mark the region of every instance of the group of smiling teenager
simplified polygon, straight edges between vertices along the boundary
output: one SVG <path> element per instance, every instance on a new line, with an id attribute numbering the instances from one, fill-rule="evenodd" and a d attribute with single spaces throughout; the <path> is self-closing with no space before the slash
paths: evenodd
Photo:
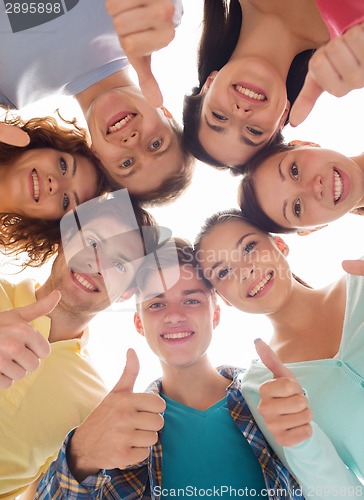
<path id="1" fill-rule="evenodd" d="M 362 208 L 363 176 L 360 158 L 348 159 L 339 154 L 289 145 L 287 155 L 303 150 L 302 159 L 285 160 L 281 130 L 290 118 L 297 125 L 325 89 L 337 96 L 364 85 L 362 25 L 364 10 L 359 1 L 344 2 L 257 2 L 232 0 L 229 4 L 205 0 L 204 23 L 199 58 L 200 93 L 185 98 L 183 133 L 162 103 L 161 93 L 150 69 L 150 53 L 169 43 L 182 12 L 181 5 L 162 0 L 146 3 L 109 1 L 85 6 L 82 1 L 67 13 L 42 25 L 12 33 L 4 10 L 2 36 L 10 38 L 0 54 L 3 71 L 0 88 L 7 107 L 20 107 L 46 95 L 60 92 L 75 96 L 86 118 L 91 138 L 73 122 L 60 125 L 50 118 L 27 121 L 8 115 L 1 128 L 4 181 L 2 243 L 5 252 L 27 251 L 29 264 L 40 264 L 58 252 L 50 280 L 38 292 L 27 288 L 25 304 L 4 286 L 7 303 L 3 310 L 15 308 L 10 337 L 20 340 L 20 351 L 7 356 L 7 339 L 2 343 L 1 370 L 5 411 L 14 427 L 7 442 L 0 498 L 13 498 L 45 473 L 68 431 L 85 421 L 68 435 L 58 456 L 40 484 L 36 498 L 142 498 L 146 491 L 154 498 L 173 496 L 174 486 L 184 489 L 193 482 L 201 492 L 221 484 L 268 493 L 269 498 L 300 498 L 347 488 L 360 488 L 364 468 L 355 411 L 348 434 L 338 433 L 337 394 L 339 390 L 341 409 L 359 406 L 363 382 L 359 356 L 363 331 L 361 277 L 346 278 L 322 290 L 313 290 L 292 274 L 286 261 L 287 245 L 261 225 L 244 192 L 250 175 L 258 206 L 267 198 L 258 192 L 271 175 L 285 176 L 289 185 L 311 175 L 304 165 L 304 154 L 317 155 L 318 173 L 311 158 L 307 159 L 314 172 L 301 194 L 282 191 L 283 201 L 273 198 L 263 211 L 281 224 L 280 207 L 291 208 L 296 218 L 309 206 L 310 185 L 318 204 L 301 224 L 290 224 L 293 229 L 327 223 L 350 210 Z M 162 245 L 155 223 L 140 205 L 171 202 L 192 179 L 192 155 L 210 164 L 242 174 L 241 209 L 212 215 L 196 240 L 194 249 L 178 240 L 168 242 L 174 254 L 173 281 L 167 280 L 160 266 Z M 151 389 L 156 395 L 132 393 L 138 369 L 135 354 L 129 352 L 126 369 L 117 385 L 95 410 L 91 411 L 107 392 L 82 351 L 88 319 L 115 300 L 124 300 L 137 293 L 136 327 L 162 362 L 163 379 Z M 267 314 L 275 326 L 270 349 L 258 340 L 257 347 L 263 362 L 254 363 L 241 380 L 240 372 L 213 369 L 206 355 L 212 332 L 220 320 L 214 290 L 228 303 L 243 311 Z M 56 342 L 71 341 L 73 355 L 65 360 L 86 376 L 69 394 L 70 383 L 62 380 L 54 356 Z M 33 427 L 43 405 L 47 362 L 64 393 Z M 18 332 L 37 317 L 49 317 L 45 334 L 38 335 L 44 326 L 31 329 L 32 343 Z M 137 72 L 146 99 L 126 73 L 127 58 L 120 48 L 120 41 Z M 20 436 L 18 449 L 13 440 L 19 428 L 32 428 L 34 440 Z M 274 165 L 258 178 L 261 158 L 268 162 L 272 150 Z M 20 408 L 26 398 L 30 409 L 18 420 L 11 405 Z M 62 258 L 64 274 L 60 279 L 51 278 Z M 37 300 L 36 312 L 16 309 Z M 74 55 L 72 62 L 64 60 L 65 42 Z M 47 420 L 53 411 L 57 417 L 57 433 Z M 87 403 L 77 396 L 82 392 L 93 395 Z M 209 419 L 203 437 L 200 418 Z M 8 332 L 7 320 L 3 312 L 0 320 Z M 75 414 L 61 407 L 65 400 Z M 63 317 L 71 328 L 64 332 Z"/>

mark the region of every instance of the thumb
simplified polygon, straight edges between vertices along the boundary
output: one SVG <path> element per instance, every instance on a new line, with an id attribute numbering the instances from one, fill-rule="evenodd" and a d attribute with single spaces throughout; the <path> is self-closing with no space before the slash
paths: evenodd
<path id="1" fill-rule="evenodd" d="M 139 362 L 138 357 L 135 351 L 131 348 L 127 350 L 126 363 L 122 374 L 119 380 L 113 388 L 113 392 L 125 391 L 129 392 L 133 392 L 135 382 L 139 373 Z"/>
<path id="2" fill-rule="evenodd" d="M 298 96 L 291 109 L 290 116 L 290 124 L 294 127 L 300 124 L 305 120 L 312 110 L 319 96 L 323 93 L 323 89 L 317 84 L 311 72 L 309 72 L 306 77 L 304 84 Z"/>
<path id="3" fill-rule="evenodd" d="M 49 314 L 55 308 L 59 301 L 61 297 L 60 291 L 54 290 L 49 294 L 34 303 L 21 307 L 17 308 L 17 312 L 24 321 L 30 322 L 39 317 Z"/>
<path id="4" fill-rule="evenodd" d="M 143 94 L 146 99 L 153 107 L 158 108 L 163 105 L 163 97 L 160 90 L 159 86 L 152 72 L 151 67 L 151 55 L 141 57 L 129 59 L 137 74 L 140 88 Z"/>
<path id="5" fill-rule="evenodd" d="M 350 274 L 364 276 L 364 261 L 362 260 L 345 260 L 342 262 L 342 266 L 345 271 Z"/>
<path id="6" fill-rule="evenodd" d="M 29 135 L 23 130 L 17 126 L 8 124 L 1 122 L 0 125 L 0 142 L 8 144 L 13 146 L 24 147 L 28 145 L 30 141 Z"/>
<path id="7" fill-rule="evenodd" d="M 260 339 L 255 339 L 255 346 L 256 350 L 262 362 L 272 373 L 274 378 L 287 377 L 295 379 L 294 374 L 280 361 L 278 357 L 274 352 L 264 341 Z"/>

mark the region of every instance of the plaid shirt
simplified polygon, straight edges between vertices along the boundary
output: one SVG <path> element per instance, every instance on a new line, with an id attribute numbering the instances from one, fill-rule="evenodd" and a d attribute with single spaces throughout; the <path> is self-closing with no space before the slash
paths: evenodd
<path id="1" fill-rule="evenodd" d="M 162 497 L 154 493 L 160 491 L 162 484 L 162 448 L 160 439 L 151 449 L 149 458 L 138 464 L 123 470 L 115 469 L 101 472 L 97 475 L 88 477 L 80 484 L 73 478 L 68 468 L 66 457 L 66 447 L 74 431 L 72 431 L 65 440 L 57 458 L 51 465 L 38 488 L 35 499 L 66 499 L 73 500 L 94 499 L 98 500 L 103 498 L 114 499 L 133 500 L 147 498 L 158 500 Z M 298 484 L 269 446 L 261 431 L 257 426 L 243 397 L 240 386 L 240 376 L 244 370 L 225 366 L 218 368 L 219 373 L 232 381 L 226 391 L 228 405 L 231 415 L 239 429 L 244 435 L 261 465 L 268 493 L 267 497 L 271 500 L 304 499 Z M 161 379 L 158 379 L 148 387 L 147 392 L 161 394 Z"/>

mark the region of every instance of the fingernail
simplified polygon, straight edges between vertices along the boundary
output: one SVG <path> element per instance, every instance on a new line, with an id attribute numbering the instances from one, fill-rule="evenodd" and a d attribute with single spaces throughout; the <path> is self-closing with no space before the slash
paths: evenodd
<path id="1" fill-rule="evenodd" d="M 256 338 L 254 341 L 254 343 L 258 343 L 256 342 L 261 341 L 261 338 Z"/>

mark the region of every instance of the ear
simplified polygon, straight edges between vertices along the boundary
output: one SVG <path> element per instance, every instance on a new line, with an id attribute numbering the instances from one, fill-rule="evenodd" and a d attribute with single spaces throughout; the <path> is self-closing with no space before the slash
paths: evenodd
<path id="1" fill-rule="evenodd" d="M 291 107 L 290 102 L 287 98 L 287 100 L 286 107 L 284 112 L 280 120 L 279 129 L 282 130 L 285 125 L 285 123 L 288 117 L 290 108 Z"/>
<path id="2" fill-rule="evenodd" d="M 206 93 L 208 89 L 209 89 L 211 85 L 218 73 L 219 72 L 215 70 L 209 75 L 201 89 L 200 93 Z"/>
<path id="3" fill-rule="evenodd" d="M 289 142 L 288 145 L 293 146 L 299 146 L 297 147 L 305 146 L 316 147 L 320 148 L 321 147 L 319 144 L 308 141 L 294 140 L 293 140 Z"/>
<path id="4" fill-rule="evenodd" d="M 145 336 L 143 327 L 141 319 L 138 313 L 136 311 L 134 314 L 134 324 L 137 331 L 140 335 Z"/>
<path id="5" fill-rule="evenodd" d="M 289 252 L 289 248 L 288 246 L 282 238 L 278 236 L 273 236 L 273 241 L 274 239 L 275 244 L 280 251 L 285 257 L 288 256 Z"/>
<path id="6" fill-rule="evenodd" d="M 297 231 L 297 234 L 300 236 L 305 236 L 322 229 L 328 226 L 327 225 L 326 223 L 325 225 L 323 225 L 315 227 L 302 230 Z"/>
<path id="7" fill-rule="evenodd" d="M 214 329 L 219 325 L 220 321 L 220 317 L 221 313 L 220 306 L 216 305 L 214 310 L 213 319 L 213 327 Z"/>
<path id="8" fill-rule="evenodd" d="M 136 291 L 136 287 L 133 287 L 126 291 L 121 295 L 120 295 L 116 301 L 117 302 L 123 302 L 129 299 L 134 295 Z"/>
<path id="9" fill-rule="evenodd" d="M 173 117 L 173 116 L 168 109 L 163 106 L 160 107 L 162 108 L 160 108 L 167 119 L 172 119 Z"/>

